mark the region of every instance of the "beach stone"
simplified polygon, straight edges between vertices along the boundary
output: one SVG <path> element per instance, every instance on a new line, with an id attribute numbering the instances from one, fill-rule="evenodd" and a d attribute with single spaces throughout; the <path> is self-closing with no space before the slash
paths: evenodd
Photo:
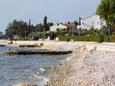
<path id="1" fill-rule="evenodd" d="M 97 49 L 96 45 L 95 48 L 94 46 L 91 50 L 90 48 L 90 52 L 95 52 Z"/>
<path id="2" fill-rule="evenodd" d="M 55 40 L 58 41 L 59 41 L 59 37 L 56 37 Z"/>
<path id="3" fill-rule="evenodd" d="M 37 85 L 33 85 L 26 83 L 20 83 L 13 86 L 39 86 Z"/>

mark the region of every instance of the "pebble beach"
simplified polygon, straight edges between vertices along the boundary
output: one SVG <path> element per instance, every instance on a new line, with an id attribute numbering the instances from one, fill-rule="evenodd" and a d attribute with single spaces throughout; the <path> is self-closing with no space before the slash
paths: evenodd
<path id="1" fill-rule="evenodd" d="M 19 44 L 30 43 L 42 43 L 44 44 L 43 48 L 48 48 L 56 50 L 72 50 L 73 52 L 71 56 L 72 57 L 69 57 L 65 63 L 61 65 L 56 68 L 54 73 L 49 81 L 48 80 L 47 86 L 115 86 L 115 51 L 115 43 L 104 43 L 86 42 L 65 42 L 47 41 L 38 41 L 34 42 L 30 41 L 26 42 L 22 41 L 17 42 L 16 40 L 15 45 Z"/>

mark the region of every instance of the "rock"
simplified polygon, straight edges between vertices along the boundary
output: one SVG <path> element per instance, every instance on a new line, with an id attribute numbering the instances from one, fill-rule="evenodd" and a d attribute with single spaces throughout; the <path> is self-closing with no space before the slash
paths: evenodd
<path id="1" fill-rule="evenodd" d="M 15 86 L 39 86 L 37 85 L 33 85 L 26 83 L 22 83 L 14 85 Z"/>
<path id="2" fill-rule="evenodd" d="M 45 72 L 45 69 L 41 68 L 39 68 L 39 72 L 41 73 Z"/>
<path id="3" fill-rule="evenodd" d="M 91 53 L 96 51 L 97 49 L 96 45 L 94 48 L 90 49 L 90 51 Z"/>

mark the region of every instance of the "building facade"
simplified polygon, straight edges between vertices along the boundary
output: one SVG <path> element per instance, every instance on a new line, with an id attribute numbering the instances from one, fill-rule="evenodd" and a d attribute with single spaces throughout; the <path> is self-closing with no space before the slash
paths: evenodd
<path id="1" fill-rule="evenodd" d="M 106 24 L 103 17 L 102 17 L 98 15 L 94 14 L 95 15 L 88 16 L 90 17 L 82 18 L 81 17 L 80 24 L 79 28 L 83 29 L 87 29 L 88 30 L 92 28 L 95 29 L 100 29 L 104 26 L 106 26 Z"/>
<path id="2" fill-rule="evenodd" d="M 67 29 L 67 27 L 65 25 L 61 24 L 58 24 L 51 26 L 50 29 L 51 32 L 55 32 L 59 30 Z"/>

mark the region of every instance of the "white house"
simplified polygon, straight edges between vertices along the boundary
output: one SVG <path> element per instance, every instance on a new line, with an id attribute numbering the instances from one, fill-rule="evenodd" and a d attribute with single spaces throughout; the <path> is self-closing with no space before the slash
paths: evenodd
<path id="1" fill-rule="evenodd" d="M 55 25 L 54 25 L 50 27 L 50 31 L 55 32 L 58 30 L 68 29 L 67 28 L 65 25 L 61 24 L 57 24 Z"/>
<path id="2" fill-rule="evenodd" d="M 95 14 L 88 17 L 84 18 L 81 18 L 80 22 L 82 24 L 78 27 L 82 29 L 87 29 L 88 30 L 92 28 L 96 29 L 100 29 L 104 26 L 106 26 L 106 24 L 103 17 L 99 16 Z"/>

